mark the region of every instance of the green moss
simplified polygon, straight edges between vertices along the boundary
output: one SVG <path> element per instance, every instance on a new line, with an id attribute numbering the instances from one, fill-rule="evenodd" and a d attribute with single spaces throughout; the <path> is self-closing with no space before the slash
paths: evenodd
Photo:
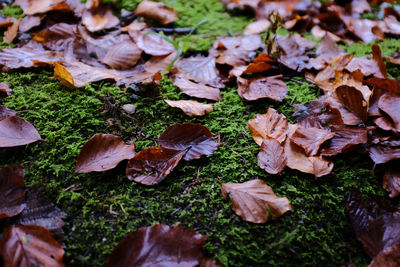
<path id="1" fill-rule="evenodd" d="M 354 43 L 350 45 L 340 45 L 340 46 L 345 52 L 350 53 L 355 55 L 355 57 L 368 56 L 371 54 L 372 48 L 371 48 L 373 44 L 377 43 L 381 48 L 384 57 L 385 56 L 389 56 L 393 54 L 395 52 L 400 50 L 400 42 L 396 39 L 387 39 L 381 42 L 372 42 L 368 44 L 358 43 Z"/>
<path id="2" fill-rule="evenodd" d="M 23 10 L 18 6 L 9 5 L 0 10 L 0 13 L 4 15 L 5 16 L 9 16 L 17 18 L 20 18 L 24 16 L 23 14 Z"/>

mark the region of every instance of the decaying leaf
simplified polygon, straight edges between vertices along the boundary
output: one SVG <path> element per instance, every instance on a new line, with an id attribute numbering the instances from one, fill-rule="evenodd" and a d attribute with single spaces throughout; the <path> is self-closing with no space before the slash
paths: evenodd
<path id="1" fill-rule="evenodd" d="M 164 3 L 145 0 L 140 3 L 134 12 L 135 15 L 144 17 L 150 19 L 155 20 L 165 25 L 173 22 L 177 20 L 178 19 L 178 15 L 176 14 L 172 8 L 168 8 Z"/>
<path id="2" fill-rule="evenodd" d="M 400 96 L 390 93 L 386 93 L 380 97 L 379 100 L 378 104 L 379 108 L 387 114 L 389 115 L 393 122 L 395 130 L 399 132 L 400 132 Z"/>
<path id="3" fill-rule="evenodd" d="M 4 266 L 46 266 L 63 267 L 64 265 L 62 259 L 64 254 L 64 250 L 58 242 L 54 240 L 50 232 L 44 227 L 33 225 L 21 225 L 17 226 L 9 226 L 4 232 L 4 234 L 0 240 L 0 254 L 3 259 Z"/>
<path id="4" fill-rule="evenodd" d="M 87 143 L 83 146 L 78 156 L 77 162 L 76 164 L 75 173 L 86 173 L 96 171 L 103 171 L 111 169 L 117 166 L 120 161 L 127 159 L 132 159 L 135 155 L 134 145 L 127 145 L 120 137 L 110 134 L 96 134 L 89 139 Z"/>
<path id="5" fill-rule="evenodd" d="M 108 29 L 117 26 L 119 23 L 119 19 L 115 16 L 114 16 L 110 7 L 108 6 L 101 6 L 96 9 L 92 10 L 85 10 L 82 16 L 82 22 L 86 27 L 89 31 L 94 32 L 105 29 Z"/>
<path id="6" fill-rule="evenodd" d="M 141 57 L 142 52 L 136 45 L 136 44 L 131 41 L 125 41 L 115 45 L 110 49 L 102 60 L 102 62 L 114 69 L 119 69 L 123 70 L 125 69 L 129 69 L 135 65 Z"/>
<path id="7" fill-rule="evenodd" d="M 3 40 L 7 42 L 12 43 L 17 36 L 19 27 L 21 20 L 22 19 L 18 19 L 5 31 Z"/>
<path id="8" fill-rule="evenodd" d="M 9 117 L 14 116 L 18 113 L 16 112 L 15 111 L 8 108 L 4 106 L 0 105 L 0 121 Z"/>
<path id="9" fill-rule="evenodd" d="M 160 224 L 141 228 L 134 232 L 129 233 L 114 249 L 107 261 L 107 267 L 134 266 L 198 266 L 203 258 L 203 246 L 204 240 L 207 236 L 201 234 L 191 229 L 186 229 L 180 226 L 171 226 Z"/>
<path id="10" fill-rule="evenodd" d="M 286 165 L 286 158 L 285 153 L 283 147 L 277 140 L 273 139 L 264 139 L 261 146 L 261 150 L 257 156 L 259 166 L 266 171 L 271 174 L 277 174 L 281 173 L 284 169 Z"/>
<path id="11" fill-rule="evenodd" d="M 126 172 L 128 179 L 146 185 L 152 185 L 160 183 L 177 165 L 185 154 L 185 151 L 177 150 L 169 148 L 159 147 L 152 147 L 141 151 L 135 155 L 135 157 L 128 161 Z"/>
<path id="12" fill-rule="evenodd" d="M 244 30 L 244 34 L 247 35 L 252 35 L 259 34 L 269 29 L 271 25 L 271 23 L 269 20 L 265 19 L 261 19 L 247 25 L 245 29 Z"/>
<path id="13" fill-rule="evenodd" d="M 11 95 L 12 91 L 12 90 L 6 83 L 2 82 L 0 82 L 0 92 L 2 92 L 9 96 Z"/>
<path id="14" fill-rule="evenodd" d="M 23 145 L 32 143 L 38 141 L 42 139 L 37 131 L 32 124 L 21 118 L 17 116 L 13 116 L 0 120 L 0 147 L 10 147 Z"/>
<path id="15" fill-rule="evenodd" d="M 380 164 L 385 163 L 392 160 L 399 159 L 400 159 L 400 147 L 394 147 L 382 145 L 372 145 L 367 149 L 371 158 L 376 164 Z"/>
<path id="16" fill-rule="evenodd" d="M 173 45 L 164 39 L 163 37 L 156 33 L 152 32 L 144 32 L 144 33 L 137 31 L 133 31 L 135 32 L 129 32 L 130 34 L 134 39 L 138 47 L 144 51 L 146 53 L 150 55 L 157 56 L 164 56 L 170 54 L 176 50 Z"/>
<path id="17" fill-rule="evenodd" d="M 392 199 L 400 194 L 400 171 L 393 166 L 390 166 L 386 171 L 383 177 L 383 188 L 390 193 L 389 195 Z"/>
<path id="18" fill-rule="evenodd" d="M 288 89 L 284 81 L 280 78 L 282 78 L 281 74 L 276 76 L 271 76 L 263 78 L 247 80 L 248 79 L 238 79 L 238 92 L 241 97 L 248 101 L 255 100 L 262 98 L 268 98 L 277 101 L 281 102 L 287 96 Z"/>
<path id="19" fill-rule="evenodd" d="M 327 130 L 313 127 L 307 127 L 298 126 L 296 130 L 292 135 L 290 140 L 299 146 L 303 148 L 307 156 L 313 156 L 317 154 L 321 145 L 327 140 L 331 139 L 335 134 Z"/>
<path id="20" fill-rule="evenodd" d="M 42 16 L 25 16 L 21 21 L 19 25 L 19 31 L 23 33 L 28 31 L 35 27 L 40 25 L 42 20 Z"/>
<path id="21" fill-rule="evenodd" d="M 37 67 L 41 65 L 51 65 L 55 62 L 60 61 L 60 57 L 56 52 L 40 50 L 35 49 L 27 47 L 20 48 L 6 48 L 0 51 L 0 65 L 12 69 L 24 67 L 23 68 Z"/>
<path id="22" fill-rule="evenodd" d="M 169 100 L 165 100 L 165 101 L 169 106 L 174 107 L 181 109 L 184 113 L 190 116 L 202 116 L 207 114 L 213 110 L 213 106 L 210 104 L 205 104 L 192 100 L 181 100 L 175 101 Z"/>
<path id="23" fill-rule="evenodd" d="M 266 114 L 257 114 L 255 118 L 249 121 L 248 126 L 253 138 L 258 145 L 261 146 L 264 139 L 276 139 L 280 143 L 284 142 L 286 138 L 288 129 L 288 122 L 286 118 L 283 114 L 279 114 L 275 109 L 269 108 Z"/>
<path id="24" fill-rule="evenodd" d="M 197 159 L 204 155 L 210 155 L 214 153 L 218 148 L 220 144 L 217 139 L 208 129 L 208 128 L 199 124 L 186 123 L 182 124 L 176 124 L 169 127 L 163 132 L 158 140 L 161 146 L 178 150 L 185 151 L 184 160 L 190 160 Z"/>
<path id="25" fill-rule="evenodd" d="M 181 91 L 190 96 L 208 99 L 216 101 L 221 101 L 222 99 L 220 95 L 220 90 L 216 88 L 204 85 L 197 84 L 187 79 L 180 77 L 175 77 L 173 81 L 174 85 L 176 85 Z"/>
<path id="26" fill-rule="evenodd" d="M 339 99 L 344 105 L 347 108 L 355 114 L 361 119 L 364 121 L 367 119 L 369 103 L 369 95 L 368 98 L 364 98 L 363 93 L 359 90 L 356 88 L 352 86 L 343 85 L 336 88 L 336 93 Z"/>
<path id="27" fill-rule="evenodd" d="M 296 106 L 293 115 L 301 126 L 308 127 L 314 127 L 323 129 L 327 126 L 332 124 L 336 125 L 340 125 L 344 123 L 340 112 L 338 109 L 333 107 L 322 99 L 313 100 L 306 103 L 302 104 Z"/>
<path id="28" fill-rule="evenodd" d="M 0 168 L 0 219 L 12 217 L 19 214 L 25 207 L 25 200 L 26 188 L 24 182 L 24 168 L 23 164 L 16 166 L 11 166 Z"/>
<path id="29" fill-rule="evenodd" d="M 229 197 L 232 203 L 232 210 L 245 221 L 256 223 L 266 223 L 270 218 L 274 219 L 281 216 L 286 212 L 292 209 L 292 207 L 289 201 L 286 197 L 277 197 L 274 193 L 271 187 L 268 186 L 264 181 L 257 179 L 241 183 L 229 183 L 221 185 L 222 194 L 225 199 Z"/>

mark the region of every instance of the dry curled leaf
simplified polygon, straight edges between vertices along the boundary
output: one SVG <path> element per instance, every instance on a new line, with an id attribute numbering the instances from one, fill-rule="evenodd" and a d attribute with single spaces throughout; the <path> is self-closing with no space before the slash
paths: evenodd
<path id="1" fill-rule="evenodd" d="M 174 85 L 176 85 L 181 91 L 190 96 L 201 98 L 208 99 L 216 101 L 221 101 L 222 99 L 220 95 L 220 90 L 216 88 L 204 85 L 197 84 L 187 79 L 180 77 L 175 77 L 173 81 Z"/>
<path id="2" fill-rule="evenodd" d="M 282 75 L 278 75 L 276 76 L 271 76 L 257 79 L 253 79 L 249 80 L 242 78 L 238 79 L 238 92 L 240 96 L 244 99 L 249 101 L 256 100 L 262 98 L 268 98 L 280 102 L 285 99 L 288 91 L 288 89 L 285 83 L 282 79 Z"/>
<path id="3" fill-rule="evenodd" d="M 23 33 L 28 31 L 35 27 L 40 25 L 42 21 L 43 16 L 25 16 L 21 21 L 19 27 L 19 31 Z"/>
<path id="4" fill-rule="evenodd" d="M 186 229 L 180 226 L 171 226 L 160 224 L 141 228 L 134 232 L 129 233 L 114 249 L 107 261 L 107 267 L 134 266 L 185 266 L 190 267 L 198 266 L 204 257 L 203 252 L 203 245 L 206 235 L 202 235 L 191 229 Z"/>
<path id="5" fill-rule="evenodd" d="M 275 109 L 269 108 L 266 114 L 256 114 L 256 117 L 248 122 L 248 126 L 250 130 L 252 136 L 256 143 L 261 146 L 264 139 L 276 139 L 280 144 L 286 139 L 288 128 L 288 122 L 286 118 L 283 114 L 279 114 Z"/>
<path id="6" fill-rule="evenodd" d="M 386 171 L 383 177 L 383 188 L 391 194 L 388 195 L 392 198 L 394 198 L 400 194 L 400 171 L 393 166 L 390 166 Z"/>
<path id="7" fill-rule="evenodd" d="M 7 42 L 12 43 L 17 36 L 19 27 L 21 20 L 22 19 L 18 19 L 5 31 L 3 40 Z"/>
<path id="8" fill-rule="evenodd" d="M 217 140 L 208 129 L 208 128 L 199 124 L 186 123 L 182 124 L 176 124 L 169 127 L 163 132 L 158 140 L 161 146 L 178 150 L 185 151 L 184 160 L 190 160 L 197 159 L 204 155 L 210 155 L 214 153 L 218 148 L 220 144 Z"/>
<path id="9" fill-rule="evenodd" d="M 135 65 L 141 57 L 142 52 L 136 45 L 136 44 L 129 40 L 122 42 L 115 45 L 110 49 L 108 50 L 106 54 L 102 60 L 102 62 L 106 64 L 110 67 L 114 69 L 119 69 L 123 70 L 125 69 L 129 69 Z"/>
<path id="10" fill-rule="evenodd" d="M 64 254 L 64 250 L 58 242 L 54 240 L 50 232 L 43 227 L 34 225 L 21 225 L 17 226 L 11 226 L 4 230 L 4 234 L 0 240 L 0 254 L 3 259 L 4 266 L 42 266 L 63 267 L 64 265 L 62 259 Z"/>
<path id="11" fill-rule="evenodd" d="M 24 164 L 15 166 L 11 166 L 0 168 L 0 219 L 12 217 L 18 215 L 25 207 L 25 200 L 26 188 L 24 182 Z"/>
<path id="12" fill-rule="evenodd" d="M 369 100 L 369 96 L 365 98 L 362 92 L 355 87 L 351 86 L 343 85 L 336 88 L 336 93 L 338 98 L 341 102 L 347 108 L 355 114 L 362 120 L 365 121 L 367 118 L 368 114 Z"/>
<path id="13" fill-rule="evenodd" d="M 268 186 L 264 181 L 257 179 L 241 183 L 229 183 L 221 185 L 222 194 L 225 199 L 229 197 L 232 203 L 232 210 L 245 221 L 256 223 L 266 223 L 270 218 L 274 219 L 281 216 L 286 212 L 292 209 L 292 207 L 289 201 L 286 197 L 277 197 L 274 193 L 271 187 Z"/>
<path id="14" fill-rule="evenodd" d="M 196 101 L 190 100 L 181 100 L 175 101 L 169 100 L 165 100 L 165 101 L 169 106 L 174 107 L 181 109 L 184 113 L 190 116 L 202 116 L 207 114 L 213 110 L 213 106 L 210 104 L 206 104 L 200 103 Z"/>
<path id="15" fill-rule="evenodd" d="M 163 56 L 168 55 L 175 51 L 177 51 L 176 50 L 172 44 L 164 39 L 163 37 L 158 34 L 154 32 L 144 32 L 144 33 L 137 31 L 133 31 L 135 32 L 129 32 L 130 36 L 134 39 L 138 47 L 144 51 L 146 53 L 150 55 L 157 56 Z"/>
<path id="16" fill-rule="evenodd" d="M 271 174 L 277 174 L 281 173 L 284 169 L 286 165 L 286 158 L 284 150 L 281 144 L 277 140 L 273 139 L 264 139 L 261 146 L 261 150 L 257 156 L 259 166 L 266 171 Z"/>
<path id="17" fill-rule="evenodd" d="M 0 121 L 0 147 L 8 147 L 19 146 L 29 144 L 38 141 L 42 139 L 37 131 L 32 124 L 21 118 L 17 116 L 12 116 L 4 119 Z"/>
<path id="18" fill-rule="evenodd" d="M 380 164 L 385 163 L 392 160 L 399 159 L 400 159 L 400 147 L 394 147 L 382 145 L 372 145 L 366 149 L 368 150 L 368 151 L 371 158 L 376 164 Z"/>
<path id="19" fill-rule="evenodd" d="M 134 12 L 135 15 L 144 17 L 148 19 L 156 20 L 158 22 L 165 25 L 173 22 L 177 20 L 178 19 L 178 15 L 176 14 L 172 8 L 168 8 L 164 3 L 145 0 L 140 3 Z"/>
<path id="20" fill-rule="evenodd" d="M 385 93 L 379 98 L 378 107 L 387 114 L 389 115 L 393 122 L 394 127 L 397 132 L 400 132 L 400 96 L 396 95 L 392 93 Z"/>
<path id="21" fill-rule="evenodd" d="M 299 146 L 303 148 L 307 156 L 313 156 L 317 154 L 321 145 L 327 140 L 331 139 L 335 134 L 327 130 L 313 127 L 307 128 L 299 125 L 296 130 L 292 135 L 290 140 Z"/>
<path id="22" fill-rule="evenodd" d="M 96 9 L 92 10 L 85 10 L 83 14 L 82 15 L 82 22 L 90 32 L 95 32 L 101 30 L 108 29 L 117 26 L 119 23 L 119 19 L 115 16 L 114 16 L 110 7 L 108 6 L 101 6 Z"/>
<path id="23" fill-rule="evenodd" d="M 86 173 L 96 171 L 103 171 L 111 169 L 117 166 L 120 161 L 133 158 L 135 154 L 134 145 L 128 145 L 118 136 L 110 134 L 96 134 L 87 141 L 87 142 L 82 148 L 78 156 L 77 162 L 76 164 L 75 173 Z"/>
<path id="24" fill-rule="evenodd" d="M 146 185 L 152 185 L 160 183 L 177 165 L 185 154 L 185 151 L 177 150 L 169 148 L 159 147 L 152 147 L 141 151 L 135 155 L 135 157 L 128 161 L 126 172 L 128 179 Z"/>
<path id="25" fill-rule="evenodd" d="M 0 82 L 0 92 L 2 92 L 6 94 L 8 96 L 10 96 L 12 92 L 12 90 L 6 83 L 2 82 Z"/>
<path id="26" fill-rule="evenodd" d="M 25 68 L 36 67 L 43 65 L 51 65 L 55 62 L 60 61 L 60 54 L 56 53 L 56 52 L 40 50 L 27 47 L 20 48 L 6 48 L 0 51 L 0 65 L 10 69 L 21 68 L 21 67 Z"/>

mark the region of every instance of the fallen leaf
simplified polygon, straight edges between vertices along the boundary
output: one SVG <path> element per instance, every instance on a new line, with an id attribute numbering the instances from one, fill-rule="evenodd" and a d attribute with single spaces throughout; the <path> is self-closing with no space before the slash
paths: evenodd
<path id="1" fill-rule="evenodd" d="M 0 51 L 0 65 L 12 69 L 24 67 L 23 68 L 37 67 L 43 64 L 47 65 L 51 65 L 55 62 L 60 61 L 60 56 L 58 53 L 50 51 L 39 50 L 27 47 L 20 48 L 6 48 Z"/>
<path id="2" fill-rule="evenodd" d="M 49 11 L 54 10 L 64 9 L 65 10 L 70 10 L 70 8 L 68 5 L 64 4 L 65 0 L 38 0 L 34 1 L 24 1 L 23 0 L 24 4 L 20 4 L 22 1 L 17 1 L 16 0 L 15 4 L 20 5 L 23 10 L 25 15 L 33 15 L 37 14 L 46 13 Z"/>
<path id="3" fill-rule="evenodd" d="M 380 109 L 390 116 L 393 122 L 394 127 L 396 131 L 400 132 L 400 112 L 399 114 L 400 106 L 400 96 L 390 93 L 384 93 L 379 99 L 378 105 Z"/>
<path id="4" fill-rule="evenodd" d="M 146 53 L 150 55 L 157 56 L 164 56 L 170 54 L 176 50 L 172 44 L 164 39 L 163 37 L 158 34 L 154 32 L 144 32 L 144 33 L 137 31 L 133 31 L 135 32 L 129 32 L 130 36 L 134 39 L 138 47 L 144 51 Z"/>
<path id="5" fill-rule="evenodd" d="M 24 165 L 22 164 L 17 166 L 11 166 L 0 168 L 0 219 L 12 217 L 18 215 L 25 207 L 25 200 L 26 188 L 24 182 Z"/>
<path id="6" fill-rule="evenodd" d="M 9 117 L 14 116 L 18 113 L 16 112 L 15 111 L 8 108 L 4 106 L 0 105 L 0 121 Z"/>
<path id="7" fill-rule="evenodd" d="M 17 19 L 11 26 L 10 25 L 6 31 L 5 31 L 3 40 L 7 42 L 12 43 L 17 36 L 19 27 L 21 20 L 22 19 Z"/>
<path id="8" fill-rule="evenodd" d="M 173 79 L 174 86 L 175 84 L 181 91 L 190 96 L 212 100 L 217 101 L 221 101 L 222 99 L 220 95 L 220 90 L 216 88 L 204 85 L 197 84 L 187 79 L 178 76 Z"/>
<path id="9" fill-rule="evenodd" d="M 23 225 L 11 226 L 4 230 L 4 234 L 0 240 L 0 254 L 3 259 L 4 266 L 50 266 L 59 267 L 64 266 L 62 259 L 64 254 L 64 250 L 58 242 L 54 240 L 50 232 L 46 229 L 40 226 L 31 225 L 27 226 Z"/>
<path id="10" fill-rule="evenodd" d="M 355 87 L 351 86 L 343 85 L 336 88 L 336 94 L 338 98 L 343 104 L 343 105 L 355 114 L 362 120 L 364 121 L 368 118 L 369 96 L 365 99 L 363 93 Z"/>
<path id="11" fill-rule="evenodd" d="M 203 245 L 206 235 L 202 235 L 191 229 L 186 229 L 180 226 L 171 226 L 158 224 L 152 226 L 140 228 L 139 230 L 129 233 L 113 250 L 107 261 L 107 267 L 136 266 L 198 266 L 204 257 L 203 252 Z"/>
<path id="12" fill-rule="evenodd" d="M 259 34 L 267 30 L 271 27 L 271 23 L 269 20 L 265 19 L 260 19 L 262 20 L 258 20 L 247 25 L 245 29 L 244 30 L 244 35 L 252 35 Z"/>
<path id="13" fill-rule="evenodd" d="M 372 55 L 374 60 L 377 64 L 380 72 L 380 76 L 384 77 L 382 78 L 387 78 L 387 73 L 386 66 L 384 62 L 382 57 L 382 53 L 379 45 L 377 44 L 373 44 L 372 47 Z"/>
<path id="14" fill-rule="evenodd" d="M 313 127 L 307 128 L 299 125 L 296 130 L 293 134 L 290 139 L 293 142 L 297 145 L 303 148 L 307 156 L 313 156 L 317 154 L 321 145 L 326 141 L 332 138 L 335 134 L 327 130 Z"/>
<path id="15" fill-rule="evenodd" d="M 178 150 L 185 151 L 184 160 L 188 161 L 199 158 L 204 155 L 210 155 L 214 153 L 218 148 L 220 144 L 210 131 L 204 126 L 199 124 L 187 123 L 182 124 L 176 124 L 169 127 L 162 133 L 158 140 L 161 146 Z"/>
<path id="16" fill-rule="evenodd" d="M 256 100 L 262 98 L 268 98 L 280 102 L 285 99 L 287 95 L 288 89 L 285 83 L 282 79 L 282 75 L 278 75 L 274 76 L 271 76 L 263 78 L 247 80 L 248 79 L 238 79 L 238 92 L 240 96 L 244 99 L 249 101 Z"/>
<path id="17" fill-rule="evenodd" d="M 333 125 L 329 127 L 334 134 L 334 137 L 326 142 L 321 149 L 321 155 L 332 156 L 330 155 L 335 155 L 348 152 L 357 145 L 363 144 L 367 143 L 368 139 L 368 130 L 364 127 L 351 127 L 343 125 Z"/>
<path id="18" fill-rule="evenodd" d="M 82 15 L 82 24 L 86 26 L 86 27 L 90 32 L 94 32 L 115 27 L 119 24 L 119 19 L 115 16 L 114 16 L 110 7 L 108 6 L 101 6 L 96 9 L 90 10 L 85 10 L 83 14 Z"/>
<path id="19" fill-rule="evenodd" d="M 373 122 L 380 128 L 387 131 L 396 131 L 393 121 L 389 118 L 385 116 L 381 116 L 381 117 L 375 118 L 374 117 Z"/>
<path id="20" fill-rule="evenodd" d="M 19 25 L 19 31 L 23 33 L 24 33 L 41 24 L 43 16 L 25 16 L 21 21 Z"/>
<path id="21" fill-rule="evenodd" d="M 177 165 L 185 154 L 185 151 L 177 150 L 168 148 L 160 147 L 152 147 L 141 151 L 135 155 L 135 157 L 128 161 L 126 170 L 126 174 L 129 180 L 137 182 L 146 185 L 152 185 L 160 183 Z"/>
<path id="22" fill-rule="evenodd" d="M 388 195 L 392 198 L 394 198 L 400 194 L 400 172 L 395 166 L 391 166 L 386 171 L 383 177 L 383 188 L 391 194 Z"/>
<path id="23" fill-rule="evenodd" d="M 190 100 L 182 100 L 176 101 L 168 100 L 164 100 L 169 106 L 174 107 L 181 109 L 184 113 L 190 116 L 202 116 L 207 114 L 213 110 L 213 106 L 210 104 L 206 104 L 200 103 L 196 101 Z"/>
<path id="24" fill-rule="evenodd" d="M 289 201 L 286 197 L 277 197 L 274 193 L 271 187 L 270 187 L 263 181 L 259 179 L 255 179 L 242 183 L 226 183 L 221 186 L 222 195 L 225 199 L 229 197 L 232 203 L 232 210 L 245 221 L 256 223 L 266 223 L 270 218 L 274 219 L 281 216 L 286 212 L 292 209 L 292 207 Z"/>
<path id="25" fill-rule="evenodd" d="M 161 23 L 162 24 L 168 24 L 173 22 L 177 20 L 178 19 L 178 15 L 176 14 L 172 8 L 168 8 L 164 3 L 158 2 L 149 1 L 145 0 L 140 3 L 134 12 L 134 15 L 144 17 L 148 19 L 154 20 Z"/>
<path id="26" fill-rule="evenodd" d="M 326 34 L 327 35 L 324 35 L 321 42 L 319 46 L 317 47 L 316 52 L 319 55 L 315 58 L 310 58 L 310 63 L 312 64 L 313 68 L 319 70 L 331 64 L 331 62 L 340 57 L 345 55 L 344 51 L 342 50 L 330 36 Z"/>
<path id="27" fill-rule="evenodd" d="M 32 124 L 21 118 L 17 116 L 12 116 L 4 119 L 0 121 L 0 147 L 8 147 L 19 146 L 32 143 L 37 141 L 42 140 L 39 134 Z"/>
<path id="28" fill-rule="evenodd" d="M 276 36 L 276 41 L 278 45 L 282 52 L 281 57 L 280 55 L 279 61 L 287 67 L 293 70 L 299 71 L 300 72 L 304 69 L 309 69 L 313 67 L 310 63 L 310 58 L 306 54 L 306 52 L 314 47 L 315 43 L 304 38 L 297 34 L 290 34 L 285 36 L 279 36 L 281 35 Z"/>
<path id="29" fill-rule="evenodd" d="M 373 77 L 363 81 L 367 84 L 374 87 L 386 90 L 387 91 L 397 94 L 400 94 L 400 81 L 394 78 L 388 78 L 384 79 L 375 77 Z"/>
<path id="30" fill-rule="evenodd" d="M 381 145 L 372 145 L 367 148 L 368 151 L 371 158 L 374 162 L 374 163 L 379 164 L 385 163 L 392 160 L 396 159 L 400 159 L 400 147 L 393 147 Z"/>
<path id="31" fill-rule="evenodd" d="M 261 146 L 264 139 L 276 139 L 279 143 L 283 143 L 286 139 L 288 128 L 288 122 L 286 118 L 283 114 L 279 114 L 275 109 L 269 108 L 266 114 L 256 114 L 256 117 L 248 122 L 248 126 L 250 130 L 252 136 L 256 143 Z"/>
<path id="32" fill-rule="evenodd" d="M 265 72 L 273 68 L 273 66 L 268 63 L 274 62 L 276 61 L 269 57 L 264 53 L 260 53 L 253 61 L 253 63 L 249 64 L 243 74 L 254 73 L 258 73 Z"/>
<path id="33" fill-rule="evenodd" d="M 33 35 L 33 39 L 42 44 L 47 48 L 54 51 L 60 51 L 65 52 L 70 44 L 71 44 L 78 34 L 77 25 L 64 23 L 57 23 L 48 28 L 32 34 Z"/>
<path id="34" fill-rule="evenodd" d="M 264 139 L 261 146 L 261 150 L 257 156 L 259 166 L 266 171 L 271 174 L 277 174 L 281 173 L 284 169 L 286 165 L 286 157 L 282 146 L 277 140 L 273 139 Z"/>
<path id="35" fill-rule="evenodd" d="M 135 65 L 141 57 L 142 52 L 136 45 L 136 44 L 131 41 L 124 41 L 114 46 L 110 49 L 102 60 L 102 62 L 106 64 L 110 67 L 114 69 L 129 69 Z"/>
<path id="36" fill-rule="evenodd" d="M 7 96 L 10 96 L 12 92 L 12 90 L 6 83 L 2 82 L 0 82 L 0 92 L 4 92 Z"/>
<path id="37" fill-rule="evenodd" d="M 76 164 L 75 173 L 86 173 L 95 171 L 99 172 L 111 169 L 117 166 L 119 162 L 126 159 L 130 159 L 135 156 L 134 145 L 128 145 L 118 136 L 110 134 L 96 134 L 92 136 L 82 148 L 78 156 L 77 162 Z"/>

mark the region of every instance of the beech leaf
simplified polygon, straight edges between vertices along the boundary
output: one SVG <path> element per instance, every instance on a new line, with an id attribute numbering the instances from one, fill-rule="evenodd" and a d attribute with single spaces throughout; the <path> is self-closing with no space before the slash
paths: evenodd
<path id="1" fill-rule="evenodd" d="M 14 116 L 18 113 L 16 112 L 15 111 L 8 108 L 4 106 L 0 105 L 0 121 L 9 117 Z"/>
<path id="2" fill-rule="evenodd" d="M 255 100 L 262 98 L 268 98 L 280 102 L 285 99 L 288 91 L 288 89 L 284 81 L 281 79 L 283 75 L 278 75 L 276 76 L 272 76 L 263 78 L 255 79 L 248 80 L 243 78 L 238 79 L 238 92 L 240 96 L 246 100 L 250 101 Z"/>
<path id="3" fill-rule="evenodd" d="M 128 161 L 126 172 L 127 178 L 136 182 L 146 185 L 152 185 L 160 183 L 177 165 L 185 154 L 185 151 L 177 150 L 169 148 L 159 147 L 152 147 L 141 151 L 135 155 L 135 157 Z"/>
<path id="4" fill-rule="evenodd" d="M 197 84 L 187 79 L 180 77 L 175 77 L 173 81 L 174 85 L 176 85 L 181 91 L 190 96 L 194 97 L 207 99 L 217 101 L 221 101 L 222 99 L 220 95 L 220 90 L 216 88 L 204 85 Z"/>
<path id="5" fill-rule="evenodd" d="M 223 184 L 221 188 L 222 194 L 225 199 L 229 197 L 232 203 L 232 210 L 245 221 L 256 223 L 266 223 L 270 218 L 274 219 L 281 216 L 286 212 L 292 209 L 292 207 L 289 201 L 286 197 L 277 197 L 274 193 L 271 187 L 268 186 L 264 181 L 257 179 L 241 183 L 231 183 Z"/>
<path id="6" fill-rule="evenodd" d="M 261 150 L 257 157 L 259 166 L 266 171 L 271 174 L 278 174 L 282 172 L 286 165 L 286 157 L 282 146 L 277 140 L 273 139 L 264 139 L 261 146 Z"/>
<path id="7" fill-rule="evenodd" d="M 299 146 L 303 148 L 307 156 L 313 156 L 317 154 L 321 145 L 327 140 L 331 139 L 335 134 L 327 130 L 312 127 L 308 128 L 300 126 L 298 126 L 296 130 L 293 134 L 290 140 Z"/>
<path id="8" fill-rule="evenodd" d="M 10 96 L 12 92 L 12 90 L 6 83 L 2 82 L 0 82 L 0 92 L 4 92 L 7 96 Z"/>
<path id="9" fill-rule="evenodd" d="M 390 93 L 386 93 L 380 97 L 378 104 L 379 108 L 383 111 L 389 115 L 393 122 L 395 130 L 400 133 L 400 111 L 399 113 L 400 107 L 400 96 Z"/>
<path id="10" fill-rule="evenodd" d="M 146 53 L 150 55 L 157 56 L 163 56 L 168 55 L 175 51 L 175 49 L 173 45 L 167 41 L 161 36 L 153 32 L 147 32 L 143 33 L 138 31 L 133 31 L 135 32 L 130 33 L 130 37 L 131 35 L 134 39 L 138 47 L 144 51 Z"/>
<path id="11" fill-rule="evenodd" d="M 25 207 L 25 200 L 26 188 L 24 182 L 24 168 L 23 164 L 16 166 L 11 166 L 0 168 L 0 219 L 12 217 L 19 214 Z"/>
<path id="12" fill-rule="evenodd" d="M 75 173 L 86 173 L 95 171 L 99 172 L 108 170 L 113 168 L 117 166 L 119 162 L 126 159 L 130 159 L 135 156 L 134 145 L 127 145 L 120 137 L 110 134 L 96 134 L 87 141 L 87 142 L 82 148 L 78 156 Z"/>
<path id="13" fill-rule="evenodd" d="M 208 128 L 199 124 L 185 123 L 183 124 L 176 124 L 169 127 L 162 133 L 158 140 L 161 146 L 178 150 L 186 151 L 184 156 L 184 160 L 188 161 L 199 158 L 204 155 L 210 155 L 214 153 L 218 148 L 220 144 L 217 140 L 208 129 Z"/>
<path id="14" fill-rule="evenodd" d="M 21 118 L 17 116 L 13 116 L 0 120 L 0 147 L 8 147 L 19 146 L 32 143 L 38 141 L 42 139 L 37 131 L 32 124 Z"/>
<path id="15" fill-rule="evenodd" d="M 165 100 L 165 101 L 169 106 L 174 107 L 181 109 L 184 113 L 190 116 L 202 116 L 207 114 L 213 110 L 213 106 L 210 104 L 206 104 L 200 103 L 196 101 L 190 100 L 178 100 L 180 101 Z"/>
<path id="16" fill-rule="evenodd" d="M 106 267 L 137 266 L 164 266 L 162 267 L 173 266 L 189 267 L 199 266 L 203 258 L 203 246 L 204 240 L 207 236 L 201 234 L 191 229 L 186 229 L 180 226 L 171 226 L 159 224 L 141 228 L 139 230 L 129 233 L 114 249 L 108 259 Z"/>
<path id="17" fill-rule="evenodd" d="M 392 199 L 400 194 L 400 172 L 395 166 L 391 166 L 386 171 L 383 177 L 383 188 L 390 193 L 389 195 Z"/>
<path id="18" fill-rule="evenodd" d="M 178 15 L 176 14 L 172 8 L 167 7 L 164 3 L 145 0 L 140 3 L 134 12 L 135 16 L 141 16 L 150 19 L 155 20 L 165 25 L 173 22 L 177 20 L 178 19 Z"/>

